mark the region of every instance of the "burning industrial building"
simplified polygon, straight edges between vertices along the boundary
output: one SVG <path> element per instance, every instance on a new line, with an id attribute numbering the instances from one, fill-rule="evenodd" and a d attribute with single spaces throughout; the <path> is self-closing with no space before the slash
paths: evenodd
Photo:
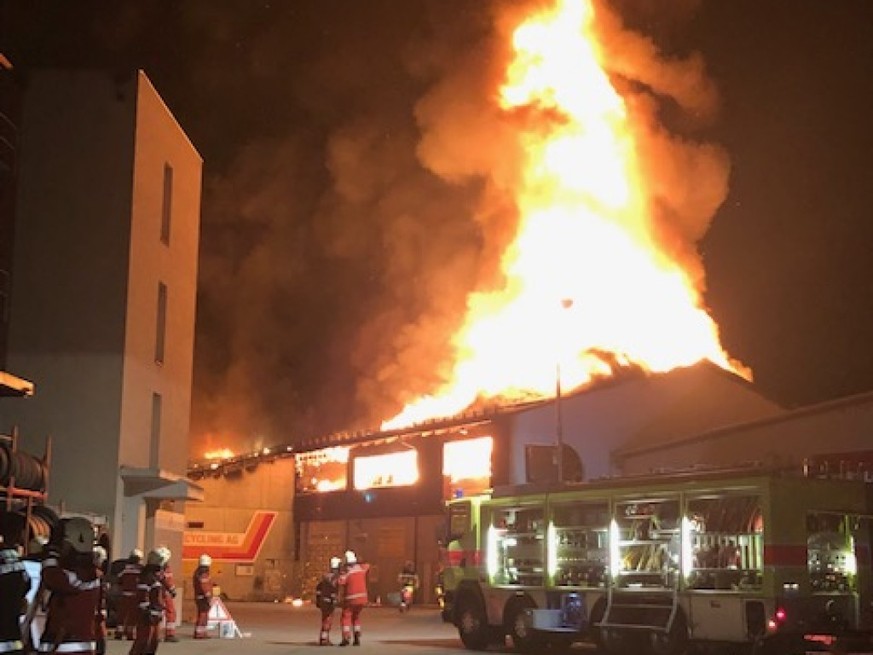
<path id="1" fill-rule="evenodd" d="M 415 108 L 421 139 L 416 153 L 422 165 L 444 180 L 480 188 L 474 211 L 491 267 L 480 272 L 459 320 L 435 322 L 456 327 L 436 338 L 425 316 L 386 332 L 382 315 L 359 327 L 361 334 L 388 348 L 369 356 L 373 369 L 357 386 L 357 401 L 375 408 L 393 407 L 379 428 L 300 438 L 265 451 L 193 465 L 189 473 L 207 489 L 208 503 L 189 510 L 191 553 L 210 541 L 203 534 L 240 543 L 249 537 L 253 512 L 272 507 L 280 520 L 264 548 L 228 556 L 223 588 L 237 596 L 304 594 L 330 557 L 350 547 L 371 563 L 372 596 L 385 599 L 404 560 L 415 560 L 427 601 L 439 568 L 446 500 L 503 485 L 547 481 L 580 482 L 668 466 L 682 445 L 741 427 L 743 448 L 722 447 L 698 454 L 697 464 L 739 464 L 764 461 L 798 464 L 809 443 L 789 453 L 766 437 L 796 422 L 796 416 L 755 391 L 748 368 L 724 351 L 717 326 L 704 304 L 705 275 L 697 245 L 726 194 L 730 164 L 725 151 L 688 133 L 672 134 L 657 120 L 665 104 L 697 126 L 715 116 L 717 95 L 698 56 L 665 57 L 650 40 L 626 28 L 605 2 L 559 0 L 554 3 L 512 3 L 496 15 L 488 44 L 440 76 Z M 853 406 L 858 424 L 870 423 L 870 399 Z M 641 456 L 660 450 L 670 456 Z M 260 578 L 258 590 L 247 579 Z M 440 339 L 443 348 L 426 348 Z"/>

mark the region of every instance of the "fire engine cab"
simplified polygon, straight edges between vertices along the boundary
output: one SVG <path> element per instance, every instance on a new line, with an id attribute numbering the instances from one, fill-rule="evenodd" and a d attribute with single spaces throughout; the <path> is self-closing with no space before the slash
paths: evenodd
<path id="1" fill-rule="evenodd" d="M 489 496 L 454 500 L 449 503 L 444 619 L 455 624 L 467 649 L 481 650 L 510 638 L 516 650 L 526 652 L 587 641 L 610 653 L 678 655 L 695 646 L 734 653 L 855 652 L 873 652 L 871 604 L 873 593 L 870 508 L 873 486 L 862 480 L 822 478 L 752 467 L 740 470 L 700 471 L 538 487 L 528 485 L 495 489 Z"/>

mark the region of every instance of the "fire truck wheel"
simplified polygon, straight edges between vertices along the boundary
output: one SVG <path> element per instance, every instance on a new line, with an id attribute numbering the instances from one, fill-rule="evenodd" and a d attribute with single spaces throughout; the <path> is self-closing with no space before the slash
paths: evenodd
<path id="1" fill-rule="evenodd" d="M 571 648 L 574 642 L 574 638 L 566 636 L 553 636 L 549 638 L 548 646 L 550 651 L 557 653 L 567 653 Z"/>
<path id="2" fill-rule="evenodd" d="M 484 650 L 490 645 L 491 637 L 482 602 L 471 593 L 466 593 L 458 599 L 456 610 L 457 624 L 460 638 L 465 647 L 471 650 Z"/>
<path id="3" fill-rule="evenodd" d="M 650 638 L 650 643 L 652 651 L 655 655 L 685 655 L 689 650 L 689 643 L 687 625 L 683 612 L 679 611 L 676 615 L 669 633 L 651 633 Z"/>
<path id="4" fill-rule="evenodd" d="M 514 649 L 520 653 L 532 653 L 536 651 L 538 641 L 537 636 L 530 627 L 529 621 L 525 615 L 526 610 L 535 608 L 534 602 L 526 597 L 521 597 L 513 601 L 507 609 L 506 616 L 506 631 L 510 635 Z"/>
<path id="5" fill-rule="evenodd" d="M 628 630 L 621 630 L 613 628 L 608 628 L 601 631 L 601 635 L 603 646 L 603 650 L 610 655 L 636 655 L 647 652 L 646 643 L 643 633 L 635 632 Z"/>

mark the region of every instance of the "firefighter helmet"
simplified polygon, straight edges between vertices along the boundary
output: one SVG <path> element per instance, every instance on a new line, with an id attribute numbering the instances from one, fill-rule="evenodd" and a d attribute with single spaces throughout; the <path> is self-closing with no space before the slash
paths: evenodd
<path id="1" fill-rule="evenodd" d="M 49 542 L 48 536 L 40 535 L 35 535 L 30 541 L 28 545 L 28 554 L 32 555 L 41 553 Z"/>
<path id="2" fill-rule="evenodd" d="M 342 561 L 340 557 L 332 557 L 330 560 L 330 569 L 334 571 L 338 570 L 339 569 L 341 565 L 341 561 Z"/>
<path id="3" fill-rule="evenodd" d="M 207 554 L 202 554 L 199 558 L 199 566 L 207 567 L 211 566 L 212 558 Z"/>
<path id="4" fill-rule="evenodd" d="M 106 560 L 108 556 L 106 549 L 102 546 L 94 546 L 93 553 L 94 551 L 94 563 L 100 568 Z"/>
<path id="5" fill-rule="evenodd" d="M 74 517 L 66 519 L 63 528 L 63 540 L 71 546 L 76 552 L 83 553 L 89 553 L 93 552 L 94 542 L 94 530 L 91 522 L 82 517 Z"/>
<path id="6" fill-rule="evenodd" d="M 160 552 L 163 559 L 162 564 L 163 565 L 167 564 L 171 558 L 171 553 L 170 549 L 166 546 L 163 545 L 158 547 L 158 552 Z"/>
<path id="7" fill-rule="evenodd" d="M 159 567 L 163 566 L 164 562 L 163 554 L 160 549 L 154 549 L 148 553 L 146 563 L 148 566 Z"/>
<path id="8" fill-rule="evenodd" d="M 351 565 L 357 563 L 357 557 L 354 551 L 348 549 L 345 553 L 345 560 L 348 565 Z"/>

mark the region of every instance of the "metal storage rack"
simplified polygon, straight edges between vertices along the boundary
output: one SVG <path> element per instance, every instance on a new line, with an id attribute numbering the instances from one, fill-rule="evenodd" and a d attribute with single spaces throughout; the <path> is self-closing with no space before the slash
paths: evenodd
<path id="1" fill-rule="evenodd" d="M 46 520 L 47 515 L 54 515 L 44 506 L 48 495 L 48 487 L 51 453 L 51 440 L 47 439 L 43 456 L 38 458 L 20 451 L 18 447 L 19 436 L 18 428 L 14 427 L 9 435 L 0 434 L 0 513 L 13 512 L 21 513 L 26 520 L 21 542 L 26 552 L 35 525 L 43 525 L 43 532 L 50 527 Z"/>

